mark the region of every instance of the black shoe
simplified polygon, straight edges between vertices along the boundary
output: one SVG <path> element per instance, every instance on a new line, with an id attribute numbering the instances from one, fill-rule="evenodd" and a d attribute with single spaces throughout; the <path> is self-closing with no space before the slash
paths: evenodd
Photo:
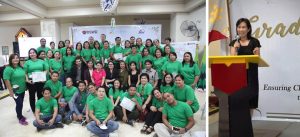
<path id="1" fill-rule="evenodd" d="M 40 132 L 42 129 L 43 128 L 37 128 L 37 132 Z"/>
<path id="2" fill-rule="evenodd" d="M 133 121 L 134 120 L 128 120 L 126 123 L 132 126 L 134 126 Z"/>
<path id="3" fill-rule="evenodd" d="M 54 127 L 59 128 L 63 128 L 64 126 L 62 123 L 58 123 L 54 125 L 56 126 Z"/>

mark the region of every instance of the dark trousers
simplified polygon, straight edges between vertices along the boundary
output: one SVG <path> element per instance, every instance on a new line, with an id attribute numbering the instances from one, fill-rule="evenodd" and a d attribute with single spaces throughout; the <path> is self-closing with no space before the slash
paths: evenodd
<path id="1" fill-rule="evenodd" d="M 31 84 L 27 83 L 27 87 L 29 91 L 29 96 L 30 106 L 33 113 L 35 112 L 35 111 L 36 93 L 38 98 L 39 99 L 43 97 L 42 92 L 44 85 L 44 83 L 38 82 L 37 83 Z"/>
<path id="2" fill-rule="evenodd" d="M 13 98 L 16 104 L 15 110 L 17 114 L 17 117 L 19 120 L 23 118 L 24 116 L 22 114 L 23 104 L 25 92 L 24 92 L 20 94 L 15 94 L 19 97 L 15 98 L 17 99 Z"/>
<path id="3" fill-rule="evenodd" d="M 162 112 L 158 111 L 155 112 L 151 111 L 146 115 L 145 121 L 145 125 L 155 127 L 153 126 L 157 123 L 161 123 L 162 121 Z"/>
<path id="4" fill-rule="evenodd" d="M 130 120 L 134 120 L 138 119 L 139 115 L 139 111 L 135 108 L 134 110 L 130 111 L 126 110 L 127 119 Z M 114 112 L 117 118 L 117 120 L 122 120 L 123 116 L 122 106 L 121 108 L 121 106 L 117 106 L 114 108 Z"/>
<path id="5" fill-rule="evenodd" d="M 5 66 L 1 67 L 0 68 L 0 88 L 1 90 L 6 89 L 6 85 L 3 83 L 2 84 L 2 80 L 4 83 L 3 75 L 3 71 L 4 73 Z M 4 84 L 4 88 L 3 86 Z"/>

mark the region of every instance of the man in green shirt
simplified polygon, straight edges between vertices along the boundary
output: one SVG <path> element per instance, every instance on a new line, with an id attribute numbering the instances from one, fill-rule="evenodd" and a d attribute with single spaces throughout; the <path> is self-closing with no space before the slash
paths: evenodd
<path id="1" fill-rule="evenodd" d="M 88 124 L 87 127 L 88 130 L 100 137 L 108 137 L 109 135 L 109 133 L 113 132 L 118 129 L 119 126 L 118 123 L 110 119 L 112 116 L 114 107 L 110 99 L 106 97 L 104 88 L 99 88 L 97 92 L 97 97 L 90 102 L 89 103 L 89 115 L 93 121 Z"/>
<path id="2" fill-rule="evenodd" d="M 124 98 L 125 97 L 129 99 L 135 103 L 135 108 L 131 111 L 125 109 L 124 107 L 116 106 L 117 107 L 115 113 L 117 117 L 118 120 L 123 120 L 123 122 L 124 122 L 132 126 L 133 126 L 133 121 L 137 119 L 138 119 L 139 113 L 139 111 L 142 111 L 142 99 L 138 96 L 137 96 L 136 92 L 136 87 L 134 85 L 130 85 L 129 90 L 129 91 L 124 93 L 122 98 L 121 99 L 121 103 Z"/>
<path id="3" fill-rule="evenodd" d="M 51 79 L 46 82 L 44 86 L 45 89 L 46 87 L 50 88 L 52 92 L 51 91 L 51 96 L 57 99 L 60 97 L 62 90 L 62 83 L 57 79 L 59 79 L 59 75 L 58 72 L 55 71 L 51 73 Z"/>
<path id="4" fill-rule="evenodd" d="M 132 46 L 131 48 L 132 52 L 128 57 L 127 55 L 126 61 L 125 61 L 129 69 L 131 67 L 129 66 L 131 62 L 135 62 L 137 65 L 137 69 L 138 69 L 142 67 L 141 60 L 142 62 L 142 58 L 141 54 L 137 53 L 137 48 L 136 46 Z"/>
<path id="5" fill-rule="evenodd" d="M 37 48 L 37 53 L 38 53 L 43 50 L 44 52 L 45 50 L 45 53 L 49 52 L 47 51 L 51 49 L 47 47 L 46 46 L 46 39 L 45 38 L 41 38 L 40 41 L 40 47 Z"/>
<path id="6" fill-rule="evenodd" d="M 154 127 L 155 131 L 158 136 L 159 137 L 165 137 L 178 136 L 191 137 L 189 130 L 194 126 L 195 122 L 195 121 L 193 117 L 193 113 L 191 109 L 188 104 L 185 103 L 180 101 L 176 101 L 171 93 L 164 93 L 163 95 L 164 99 L 166 102 L 164 105 L 162 113 L 163 113 L 162 117 L 163 123 L 158 123 L 154 125 Z"/>
<path id="7" fill-rule="evenodd" d="M 36 120 L 33 121 L 33 125 L 36 127 L 38 132 L 43 129 L 64 128 L 63 127 L 63 125 L 61 123 L 62 118 L 61 115 L 58 114 L 58 107 L 56 99 L 55 100 L 52 96 L 51 98 L 51 90 L 50 88 L 46 88 L 42 91 L 43 97 L 44 98 L 39 99 L 36 104 L 35 114 Z"/>

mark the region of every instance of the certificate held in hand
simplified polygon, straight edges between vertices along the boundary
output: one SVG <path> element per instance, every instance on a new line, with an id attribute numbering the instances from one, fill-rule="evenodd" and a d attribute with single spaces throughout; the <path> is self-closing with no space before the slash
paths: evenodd
<path id="1" fill-rule="evenodd" d="M 120 104 L 120 106 L 121 106 L 126 109 L 126 110 L 131 111 L 134 109 L 135 105 L 135 103 L 131 100 L 126 97 L 124 97 Z"/>
<path id="2" fill-rule="evenodd" d="M 32 72 L 32 81 L 33 83 L 40 82 L 45 82 L 46 80 L 46 73 L 44 72 Z"/>
<path id="3" fill-rule="evenodd" d="M 116 53 L 115 55 L 114 53 L 114 58 L 117 60 L 123 60 L 123 54 L 121 53 Z"/>

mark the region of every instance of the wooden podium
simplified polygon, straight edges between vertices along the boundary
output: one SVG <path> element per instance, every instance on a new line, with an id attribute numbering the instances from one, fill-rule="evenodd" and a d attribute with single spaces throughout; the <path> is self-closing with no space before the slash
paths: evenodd
<path id="1" fill-rule="evenodd" d="M 268 67 L 267 63 L 257 55 L 246 55 L 242 56 L 209 56 L 209 66 L 211 69 L 211 76 L 212 84 L 214 87 L 214 93 L 218 96 L 219 100 L 219 109 L 220 107 L 219 116 L 219 137 L 253 137 L 253 131 L 251 118 L 249 106 L 249 100 L 252 97 L 250 87 L 247 83 L 247 70 L 249 67 L 249 63 L 254 63 L 258 65 L 258 67 Z"/>

